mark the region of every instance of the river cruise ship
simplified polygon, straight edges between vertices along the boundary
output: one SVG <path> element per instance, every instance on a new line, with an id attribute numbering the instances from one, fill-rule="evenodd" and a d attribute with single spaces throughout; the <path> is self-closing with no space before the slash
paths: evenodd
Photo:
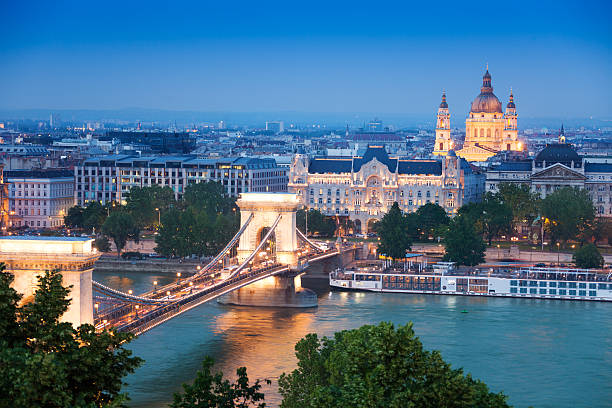
<path id="1" fill-rule="evenodd" d="M 329 279 L 330 285 L 333 289 L 401 293 L 505 297 L 599 301 L 612 301 L 612 273 L 608 271 L 599 271 L 580 269 L 529 267 L 491 267 L 466 270 L 456 268 L 452 263 L 441 262 L 427 267 L 418 264 L 416 269 L 405 267 L 367 268 L 352 270 L 337 270 L 331 273 Z"/>

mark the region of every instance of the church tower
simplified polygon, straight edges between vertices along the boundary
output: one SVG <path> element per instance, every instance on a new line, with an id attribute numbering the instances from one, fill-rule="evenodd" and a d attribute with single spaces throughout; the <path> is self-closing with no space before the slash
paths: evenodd
<path id="1" fill-rule="evenodd" d="M 501 146 L 501 150 L 511 150 L 518 151 L 522 150 L 521 144 L 518 140 L 518 132 L 516 107 L 514 101 L 513 93 L 511 88 L 510 93 L 509 101 L 506 108 L 504 116 L 504 139 Z"/>
<path id="2" fill-rule="evenodd" d="M 437 115 L 437 121 L 435 133 L 436 135 L 435 143 L 433 153 L 435 155 L 445 155 L 452 149 L 452 145 L 450 125 L 450 115 L 445 93 L 443 93 L 441 103 L 440 103 Z"/>

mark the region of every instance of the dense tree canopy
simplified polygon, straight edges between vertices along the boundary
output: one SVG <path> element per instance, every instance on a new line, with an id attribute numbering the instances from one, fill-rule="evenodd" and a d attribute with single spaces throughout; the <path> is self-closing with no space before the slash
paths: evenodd
<path id="1" fill-rule="evenodd" d="M 305 232 L 306 224 L 306 214 L 308 218 L 307 222 L 308 224 L 308 235 L 315 235 L 323 237 L 333 237 L 336 231 L 337 226 L 334 218 L 326 216 L 323 213 L 316 209 L 309 209 L 307 215 L 305 210 L 301 209 L 296 212 L 296 223 L 301 232 Z"/>
<path id="2" fill-rule="evenodd" d="M 378 407 L 403 408 L 407 407 L 422 408 L 472 407 L 491 408 L 508 407 L 505 395 L 490 392 L 486 384 L 467 375 L 460 369 L 454 369 L 443 360 L 439 352 L 426 351 L 412 329 L 412 324 L 396 327 L 392 324 L 383 322 L 376 326 L 366 325 L 357 329 L 338 332 L 331 338 L 319 339 L 316 334 L 310 334 L 298 342 L 295 348 L 298 361 L 298 368 L 291 373 L 281 375 L 279 382 L 280 393 L 283 397 L 281 408 L 326 408 L 343 407 L 366 408 Z"/>
<path id="3" fill-rule="evenodd" d="M 221 184 L 209 182 L 198 184 L 192 184 L 187 187 L 182 201 L 178 202 L 177 206 L 168 210 L 161 215 L 161 224 L 158 234 L 155 239 L 157 252 L 165 256 L 185 257 L 190 255 L 209 256 L 217 254 L 230 240 L 239 228 L 240 216 L 233 198 L 229 197 Z"/>
<path id="4" fill-rule="evenodd" d="M 160 214 L 166 211 L 175 204 L 174 192 L 170 187 L 166 186 L 153 185 L 149 187 L 132 187 L 127 195 L 126 202 L 126 209 L 134 218 L 141 229 L 157 226 Z"/>
<path id="5" fill-rule="evenodd" d="M 383 254 L 394 259 L 398 259 L 405 258 L 406 252 L 411 249 L 414 226 L 407 215 L 403 214 L 396 201 L 391 208 L 379 222 L 376 227 L 376 231 L 379 237 L 380 241 L 378 245 L 378 253 Z"/>
<path id="6" fill-rule="evenodd" d="M 142 360 L 135 357 L 123 346 L 134 336 L 126 333 L 96 332 L 93 326 L 85 324 L 75 329 L 70 323 L 60 322 L 60 318 L 69 306 L 69 289 L 62 286 L 62 276 L 56 272 L 47 272 L 40 277 L 33 301 L 22 306 L 17 306 L 21 297 L 10 286 L 14 276 L 4 271 L 4 264 L 0 265 L 0 407 L 100 407 L 117 406 L 127 398 L 121 392 L 122 378 L 139 366 Z"/>
<path id="7" fill-rule="evenodd" d="M 509 205 L 503 202 L 501 195 L 488 192 L 483 197 L 481 202 L 470 203 L 461 207 L 458 212 L 461 215 L 467 217 L 479 233 L 483 234 L 491 245 L 493 239 L 511 231 L 513 217 L 512 210 Z"/>
<path id="8" fill-rule="evenodd" d="M 588 269 L 595 268 L 602 268 L 604 264 L 604 259 L 595 245 L 590 243 L 584 245 L 575 252 L 573 256 L 573 260 L 578 268 L 584 268 Z"/>
<path id="9" fill-rule="evenodd" d="M 537 218 L 539 210 L 540 200 L 539 195 L 531 190 L 529 184 L 507 183 L 500 183 L 498 187 L 499 194 L 501 201 L 509 206 L 512 212 L 513 220 L 513 228 L 516 228 L 517 225 L 524 222 L 529 225 Z"/>
<path id="10" fill-rule="evenodd" d="M 443 208 L 437 204 L 433 203 L 426 203 L 426 204 L 418 208 L 415 214 L 418 231 L 422 239 L 429 239 L 430 236 L 434 238 L 441 225 L 448 225 L 450 219 Z"/>
<path id="11" fill-rule="evenodd" d="M 85 208 L 78 206 L 70 207 L 64 219 L 65 225 L 70 228 L 82 228 L 89 231 L 94 230 L 98 233 L 107 216 L 108 210 L 97 201 L 92 201 Z"/>
<path id="12" fill-rule="evenodd" d="M 455 262 L 459 265 L 464 265 L 473 266 L 478 264 L 484 262 L 484 255 L 486 247 L 481 235 L 475 228 L 471 219 L 465 215 L 458 215 L 452 219 L 445 234 L 444 239 L 445 251 L 444 260 Z"/>
<path id="13" fill-rule="evenodd" d="M 551 243 L 575 239 L 584 242 L 588 239 L 593 228 L 595 217 L 595 209 L 587 190 L 576 188 L 566 187 L 558 190 L 548 195 L 542 200 L 541 209 L 541 213 L 545 220 L 545 228 L 550 235 Z"/>
<path id="14" fill-rule="evenodd" d="M 102 234 L 112 239 L 115 244 L 119 256 L 129 239 L 131 239 L 137 242 L 139 241 L 140 230 L 132 215 L 124 211 L 115 211 L 106 220 L 102 226 L 101 230 Z"/>
<path id="15" fill-rule="evenodd" d="M 237 369 L 237 380 L 231 383 L 229 380 L 223 378 L 223 374 L 220 372 L 213 374 L 211 372 L 214 362 L 210 357 L 206 357 L 203 363 L 203 368 L 197 374 L 193 384 L 183 384 L 183 393 L 175 393 L 173 403 L 169 406 L 172 408 L 248 408 L 252 407 L 263 408 L 267 405 L 264 402 L 264 394 L 260 392 L 261 386 L 259 379 L 253 385 L 249 385 L 249 380 L 247 376 L 247 371 L 245 367 L 241 367 Z M 270 380 L 265 382 L 269 384 Z"/>

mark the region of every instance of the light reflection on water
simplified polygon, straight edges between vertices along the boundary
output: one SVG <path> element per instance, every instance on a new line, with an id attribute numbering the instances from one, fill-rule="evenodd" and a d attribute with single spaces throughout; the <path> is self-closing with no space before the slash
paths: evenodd
<path id="1" fill-rule="evenodd" d="M 135 373 L 128 377 L 126 391 L 131 395 L 133 407 L 165 407 L 172 399 L 172 393 L 179 390 L 182 383 L 192 380 L 205 355 L 210 355 L 217 361 L 216 367 L 231 376 L 240 365 L 247 366 L 249 377 L 276 380 L 281 373 L 295 368 L 294 344 L 310 331 L 329 336 L 339 330 L 355 328 L 363 324 L 389 320 L 399 325 L 413 320 L 416 333 L 427 348 L 440 350 L 446 360 L 485 381 L 496 391 L 502 390 L 510 396 L 510 402 L 518 407 L 600 407 L 609 406 L 612 392 L 612 304 L 606 303 L 460 297 L 448 296 L 333 292 L 320 288 L 318 308 L 305 310 L 222 306 L 214 302 L 194 309 L 150 331 L 131 343 L 130 348 L 147 362 Z M 156 278 L 162 284 L 173 281 L 172 277 L 130 273 L 126 275 L 96 274 L 95 278 L 114 287 L 125 289 L 130 285 L 138 293 L 148 290 Z M 266 401 L 273 407 L 280 402 L 274 386 L 266 390 Z"/>

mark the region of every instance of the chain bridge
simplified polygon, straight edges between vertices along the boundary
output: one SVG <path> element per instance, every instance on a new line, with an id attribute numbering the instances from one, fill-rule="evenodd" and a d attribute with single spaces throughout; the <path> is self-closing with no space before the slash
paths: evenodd
<path id="1" fill-rule="evenodd" d="M 139 335 L 191 309 L 221 297 L 234 295 L 247 286 L 273 277 L 284 278 L 292 283 L 294 277 L 303 273 L 311 264 L 346 255 L 354 255 L 357 247 L 338 241 L 328 248 L 309 240 L 296 226 L 296 212 L 300 204 L 295 194 L 278 193 L 243 193 L 237 201 L 240 210 L 241 224 L 238 231 L 222 250 L 193 275 L 143 294 L 124 293 L 92 280 L 94 295 L 94 323 L 97 330 L 111 328 Z M 244 299 L 249 294 L 228 300 L 228 303 L 236 303 L 236 299 Z M 260 290 L 256 285 L 249 293 Z M 258 304 L 248 302 L 240 304 Z"/>

